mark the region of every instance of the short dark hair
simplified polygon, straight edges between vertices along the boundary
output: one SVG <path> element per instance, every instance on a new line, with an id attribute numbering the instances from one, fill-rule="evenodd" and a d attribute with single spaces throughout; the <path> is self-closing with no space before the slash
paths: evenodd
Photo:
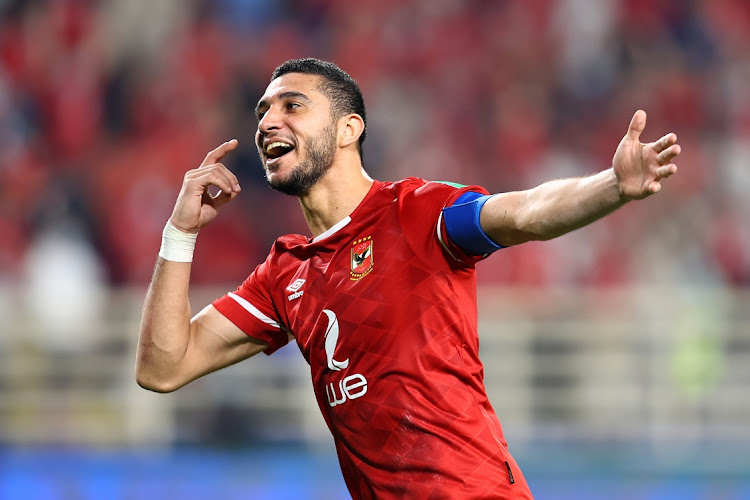
<path id="1" fill-rule="evenodd" d="M 338 118 L 346 114 L 355 113 L 361 116 L 365 126 L 358 142 L 358 150 L 361 158 L 362 154 L 362 145 L 366 136 L 366 114 L 363 96 L 357 83 L 349 74 L 333 63 L 315 58 L 290 59 L 277 67 L 272 74 L 271 81 L 287 73 L 293 73 L 314 74 L 322 77 L 321 92 L 331 101 L 331 110 L 334 117 Z"/>

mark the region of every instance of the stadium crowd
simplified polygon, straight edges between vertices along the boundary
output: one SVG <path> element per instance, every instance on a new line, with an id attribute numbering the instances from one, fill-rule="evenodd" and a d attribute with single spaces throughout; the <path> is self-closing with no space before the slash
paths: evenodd
<path id="1" fill-rule="evenodd" d="M 375 179 L 390 180 L 409 175 L 483 185 L 491 191 L 524 189 L 548 179 L 596 172 L 607 166 L 634 110 L 648 111 L 647 141 L 674 130 L 683 147 L 678 173 L 654 199 L 617 212 L 606 221 L 553 242 L 528 244 L 502 252 L 480 265 L 480 283 L 523 285 L 613 285 L 691 281 L 698 284 L 750 285 L 750 17 L 750 3 L 744 0 L 463 0 L 224 0 L 180 2 L 66 0 L 1 0 L 0 13 L 0 283 L 21 285 L 35 266 L 61 250 L 60 240 L 73 243 L 70 259 L 86 259 L 78 268 L 110 285 L 145 285 L 150 277 L 162 234 L 185 171 L 198 165 L 209 149 L 236 136 L 241 144 L 226 163 L 240 178 L 243 194 L 199 237 L 192 282 L 237 284 L 265 256 L 274 237 L 286 232 L 307 232 L 295 201 L 267 188 L 252 140 L 256 125 L 253 109 L 275 66 L 291 57 L 316 56 L 334 61 L 360 81 L 368 107 L 369 125 L 364 165 Z"/>

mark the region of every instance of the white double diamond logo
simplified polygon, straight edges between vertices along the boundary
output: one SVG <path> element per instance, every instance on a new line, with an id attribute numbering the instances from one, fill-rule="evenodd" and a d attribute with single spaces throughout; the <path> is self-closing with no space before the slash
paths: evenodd
<path id="1" fill-rule="evenodd" d="M 286 289 L 292 293 L 288 296 L 288 300 L 291 301 L 300 297 L 304 294 L 304 291 L 299 289 L 304 285 L 306 280 L 299 278 L 290 284 Z"/>
<path id="2" fill-rule="evenodd" d="M 286 289 L 291 292 L 297 292 L 304 284 L 306 280 L 304 279 L 298 278 L 300 279 L 297 279 L 289 285 Z"/>

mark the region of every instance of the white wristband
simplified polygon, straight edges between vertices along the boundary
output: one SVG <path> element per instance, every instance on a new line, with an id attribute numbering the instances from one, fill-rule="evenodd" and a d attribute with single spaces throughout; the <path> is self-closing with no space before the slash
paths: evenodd
<path id="1" fill-rule="evenodd" d="M 160 257 L 166 260 L 176 262 L 192 262 L 195 245 L 197 237 L 197 233 L 186 233 L 178 229 L 168 220 L 164 228 L 162 235 L 162 242 L 159 254 Z"/>

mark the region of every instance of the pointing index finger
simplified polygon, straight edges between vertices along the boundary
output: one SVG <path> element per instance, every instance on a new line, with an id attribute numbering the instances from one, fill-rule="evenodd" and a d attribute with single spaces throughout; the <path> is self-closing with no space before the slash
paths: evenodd
<path id="1" fill-rule="evenodd" d="M 224 143 L 215 149 L 209 152 L 200 166 L 202 167 L 208 165 L 214 164 L 219 162 L 227 153 L 233 150 L 237 147 L 238 143 L 237 139 L 232 139 Z"/>

